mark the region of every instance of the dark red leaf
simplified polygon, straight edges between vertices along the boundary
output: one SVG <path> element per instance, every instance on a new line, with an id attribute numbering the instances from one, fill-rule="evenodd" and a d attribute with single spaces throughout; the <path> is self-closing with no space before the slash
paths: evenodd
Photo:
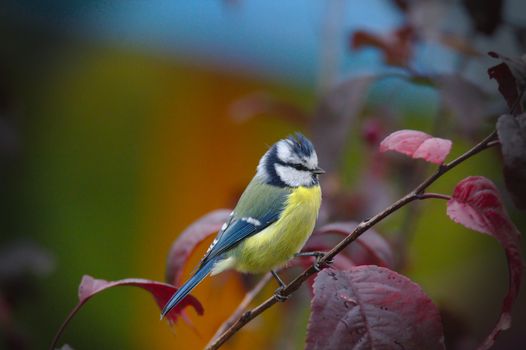
<path id="1" fill-rule="evenodd" d="M 504 176 L 506 185 L 515 205 L 520 209 L 526 209 L 526 113 L 517 116 L 507 115 L 502 115 L 498 120 L 497 125 L 497 129 L 504 161 Z"/>
<path id="2" fill-rule="evenodd" d="M 401 11 L 406 12 L 407 12 L 410 6 L 411 1 L 409 0 L 392 0 L 392 1 Z"/>
<path id="3" fill-rule="evenodd" d="M 472 41 L 464 37 L 462 37 L 452 33 L 443 32 L 438 34 L 438 41 L 443 45 L 457 52 L 467 56 L 478 57 L 482 56 L 482 53 L 474 46 Z"/>
<path id="4" fill-rule="evenodd" d="M 96 279 L 86 274 L 82 279 L 78 292 L 79 302 L 70 313 L 59 329 L 53 341 L 51 348 L 55 347 L 62 333 L 69 322 L 80 309 L 90 298 L 99 293 L 110 288 L 121 286 L 131 286 L 138 287 L 150 293 L 161 310 L 171 297 L 177 290 L 174 286 L 160 282 L 153 281 L 149 280 L 132 278 L 115 281 L 108 281 L 100 279 Z M 191 295 L 189 295 L 171 311 L 166 316 L 170 323 L 174 323 L 185 308 L 191 305 L 199 315 L 203 314 L 204 310 L 199 301 Z"/>
<path id="5" fill-rule="evenodd" d="M 437 164 L 441 164 L 450 152 L 452 143 L 450 140 L 432 137 L 432 136 L 420 131 L 412 130 L 399 130 L 386 137 L 380 144 L 380 151 L 385 152 L 390 150 L 399 152 L 407 155 L 413 158 L 421 158 L 429 162 Z"/>
<path id="6" fill-rule="evenodd" d="M 412 42 L 415 36 L 414 28 L 406 25 L 399 28 L 386 37 L 364 31 L 355 31 L 352 36 L 350 45 L 352 49 L 357 49 L 369 46 L 377 48 L 383 52 L 385 62 L 390 65 L 406 67 L 408 64 L 412 56 Z"/>
<path id="7" fill-rule="evenodd" d="M 370 228 L 367 233 L 358 237 L 355 242 L 333 258 L 333 262 L 330 266 L 337 270 L 348 270 L 352 267 L 359 265 L 376 265 L 384 267 L 394 267 L 394 256 L 391 248 L 388 242 L 379 234 Z M 338 236 L 346 236 L 350 234 L 358 224 L 354 222 L 329 223 L 316 230 L 307 242 L 302 251 L 307 252 L 319 251 L 326 252 L 330 250 L 336 243 L 329 244 L 328 240 L 331 235 Z M 314 257 L 309 258 L 303 257 L 294 259 L 289 262 L 288 266 L 302 266 L 306 268 L 310 267 L 315 261 Z M 309 278 L 308 282 L 312 291 L 313 278 Z"/>
<path id="8" fill-rule="evenodd" d="M 489 52 L 489 56 L 500 59 L 504 62 L 488 69 L 488 74 L 491 79 L 496 79 L 499 85 L 499 91 L 505 99 L 510 109 L 514 107 L 519 97 L 526 90 L 526 60 L 524 57 L 518 58 L 510 58 L 494 52 Z M 525 110 L 521 100 L 518 107 L 518 112 L 522 112 Z M 522 100 L 524 100 L 524 96 L 522 96 Z"/>
<path id="9" fill-rule="evenodd" d="M 472 20 L 475 30 L 485 35 L 492 35 L 501 23 L 502 19 L 503 0 L 463 0 L 462 2 Z"/>
<path id="10" fill-rule="evenodd" d="M 518 97 L 518 92 L 515 79 L 512 73 L 507 64 L 501 63 L 488 69 L 488 74 L 490 78 L 497 80 L 498 84 L 498 89 L 501 94 L 505 99 L 507 103 L 509 108 L 511 108 Z"/>
<path id="11" fill-rule="evenodd" d="M 347 255 L 355 265 L 377 265 L 385 267 L 394 267 L 394 256 L 391 247 L 384 237 L 375 231 L 371 229 L 359 236 L 354 243 L 350 245 L 345 251 Z M 307 244 L 310 242 L 323 237 L 328 234 L 337 234 L 343 236 L 350 235 L 357 225 L 357 222 L 342 222 L 340 223 L 333 223 L 325 225 L 317 229 Z"/>
<path id="12" fill-rule="evenodd" d="M 502 304 L 500 317 L 495 327 L 479 349 L 490 349 L 497 335 L 503 330 L 508 329 L 511 325 L 511 309 L 519 290 L 523 268 L 523 261 L 521 256 L 519 243 L 520 233 L 508 216 L 499 197 L 498 190 L 490 180 L 479 176 L 473 176 L 460 181 L 455 188 L 452 198 L 448 201 L 447 214 L 452 220 L 469 228 L 489 235 L 497 239 L 506 251 L 510 279 L 508 292 Z"/>
<path id="13" fill-rule="evenodd" d="M 355 266 L 355 264 L 351 259 L 346 252 L 342 252 L 334 257 L 332 262 L 330 266 L 334 269 L 343 271 L 351 268 Z M 316 237 L 312 236 L 311 237 L 302 250 L 304 252 L 325 252 L 329 251 L 332 247 L 327 245 L 323 243 L 320 236 Z M 287 268 L 299 266 L 305 269 L 309 268 L 315 261 L 315 257 L 296 257 L 288 262 L 286 266 Z M 313 287 L 315 276 L 311 276 L 307 281 L 310 290 L 312 295 L 314 294 Z"/>
<path id="14" fill-rule="evenodd" d="M 183 270 L 188 258 L 196 248 L 198 244 L 213 234 L 217 233 L 221 227 L 227 220 L 232 210 L 220 209 L 211 212 L 200 218 L 194 222 L 181 233 L 171 246 L 167 259 L 166 276 L 166 281 L 176 286 L 180 284 Z"/>
<path id="15" fill-rule="evenodd" d="M 385 133 L 384 126 L 381 120 L 377 119 L 368 119 L 364 121 L 362 126 L 361 135 L 364 140 L 368 145 L 372 146 L 376 149 L 377 146 L 381 140 L 381 139 Z"/>
<path id="16" fill-rule="evenodd" d="M 419 286 L 406 277 L 386 268 L 374 266 L 359 266 L 346 271 L 324 270 L 317 275 L 314 285 L 315 292 L 311 307 L 311 316 L 309 322 L 306 349 L 428 349 L 444 349 L 444 340 L 440 316 L 436 307 Z"/>
<path id="17" fill-rule="evenodd" d="M 160 308 L 161 309 L 164 307 L 170 298 L 178 289 L 173 286 L 165 283 L 149 280 L 132 278 L 115 281 L 108 281 L 100 279 L 95 279 L 91 276 L 85 275 L 83 278 L 79 287 L 79 303 L 84 303 L 96 294 L 110 288 L 120 286 L 133 286 L 138 287 L 147 291 L 151 294 Z M 204 311 L 201 305 L 197 299 L 191 295 L 185 298 L 182 302 L 167 315 L 167 319 L 173 322 L 175 322 L 181 311 L 188 306 L 194 307 L 198 314 L 202 314 Z"/>
<path id="18" fill-rule="evenodd" d="M 366 46 L 371 46 L 383 50 L 384 52 L 389 50 L 389 43 L 382 37 L 377 34 L 370 33 L 370 32 L 363 31 L 357 30 L 359 31 L 354 32 L 351 38 L 351 49 L 358 49 L 362 48 Z"/>

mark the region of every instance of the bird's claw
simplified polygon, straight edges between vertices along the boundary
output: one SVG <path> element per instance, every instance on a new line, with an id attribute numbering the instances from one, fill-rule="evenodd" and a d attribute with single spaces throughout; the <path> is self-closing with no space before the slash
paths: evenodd
<path id="1" fill-rule="evenodd" d="M 316 272 L 320 272 L 323 269 L 330 266 L 334 261 L 333 258 L 327 260 L 322 262 L 321 260 L 325 254 L 323 253 L 319 254 L 321 255 L 316 255 L 316 261 L 314 265 L 313 266 L 316 271 Z"/>
<path id="2" fill-rule="evenodd" d="M 284 289 L 284 287 L 282 286 L 278 288 L 277 288 L 275 292 L 274 293 L 274 298 L 279 302 L 284 302 L 290 297 L 287 295 L 283 295 L 282 293 Z"/>
<path id="3" fill-rule="evenodd" d="M 315 263 L 313 266 L 316 271 L 319 272 L 333 263 L 333 259 L 328 259 L 322 262 L 322 258 L 325 257 L 326 253 L 325 252 L 317 251 L 314 251 L 310 252 L 301 252 L 296 254 L 296 257 L 315 257 Z"/>

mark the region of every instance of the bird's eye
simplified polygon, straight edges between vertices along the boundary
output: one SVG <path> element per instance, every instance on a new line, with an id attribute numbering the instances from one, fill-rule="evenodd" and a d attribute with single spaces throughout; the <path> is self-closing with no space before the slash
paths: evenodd
<path id="1" fill-rule="evenodd" d="M 296 169 L 296 170 L 305 171 L 311 171 L 311 170 L 302 164 L 290 163 L 288 165 Z"/>

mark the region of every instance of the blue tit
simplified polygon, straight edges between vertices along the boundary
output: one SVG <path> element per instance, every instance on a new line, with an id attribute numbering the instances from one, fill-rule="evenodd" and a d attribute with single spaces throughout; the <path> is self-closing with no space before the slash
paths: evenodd
<path id="1" fill-rule="evenodd" d="M 318 176 L 324 172 L 318 165 L 317 155 L 311 142 L 298 132 L 294 135 L 278 141 L 265 153 L 258 164 L 256 174 L 241 196 L 234 210 L 213 241 L 191 278 L 182 285 L 163 308 L 161 318 L 169 312 L 207 276 L 217 274 L 228 269 L 233 269 L 246 273 L 259 273 L 271 271 L 283 288 L 283 283 L 273 270 L 282 266 L 299 252 L 313 231 L 321 203 L 321 192 Z"/>

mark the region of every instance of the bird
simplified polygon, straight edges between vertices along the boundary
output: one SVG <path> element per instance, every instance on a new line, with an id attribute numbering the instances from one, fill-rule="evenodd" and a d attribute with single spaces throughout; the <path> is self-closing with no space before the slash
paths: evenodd
<path id="1" fill-rule="evenodd" d="M 275 270 L 282 267 L 294 256 L 313 256 L 320 257 L 320 252 L 300 252 L 315 226 L 321 203 L 321 190 L 318 176 L 325 172 L 319 167 L 317 154 L 311 141 L 300 133 L 296 132 L 272 145 L 262 157 L 257 165 L 256 173 L 242 194 L 237 204 L 211 244 L 192 275 L 171 297 L 161 312 L 161 320 L 199 284 L 207 275 L 214 275 L 229 269 L 234 269 L 243 273 L 258 273 L 271 272 L 279 286 L 274 295 L 281 302 L 287 298 L 279 293 L 286 286 Z"/>

